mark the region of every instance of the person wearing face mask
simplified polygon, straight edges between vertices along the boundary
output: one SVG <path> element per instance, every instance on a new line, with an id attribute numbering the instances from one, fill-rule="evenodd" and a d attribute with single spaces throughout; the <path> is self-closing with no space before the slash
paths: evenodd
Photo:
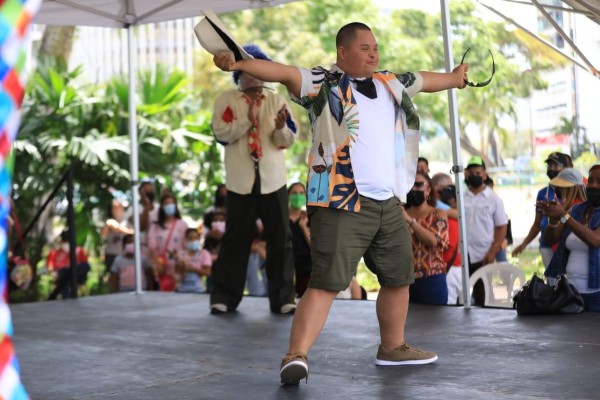
<path id="1" fill-rule="evenodd" d="M 484 184 L 487 177 L 485 163 L 481 157 L 474 156 L 468 161 L 465 173 L 465 180 L 468 187 L 464 197 L 465 211 L 465 220 L 467 228 L 469 271 L 471 275 L 484 265 L 493 263 L 506 237 L 508 218 L 502 201 L 495 192 Z M 483 306 L 485 294 L 482 281 L 477 281 L 474 286 L 473 292 L 474 304 Z"/>
<path id="2" fill-rule="evenodd" d="M 413 263 L 415 274 L 415 282 L 409 287 L 410 301 L 416 303 L 445 305 L 448 301 L 448 291 L 446 279 L 446 262 L 444 262 L 444 251 L 448 246 L 449 241 L 448 234 L 448 222 L 446 213 L 436 208 L 437 194 L 433 189 L 432 181 L 427 174 L 421 171 L 417 171 L 414 186 L 408 193 L 404 211 L 410 234 L 411 232 L 413 255 Z"/>
<path id="3" fill-rule="evenodd" d="M 50 251 L 47 257 L 47 267 L 52 275 L 55 284 L 55 288 L 49 296 L 49 300 L 55 300 L 60 293 L 63 299 L 72 298 L 71 287 L 71 272 L 69 234 L 69 230 L 61 232 L 59 246 Z M 83 248 L 77 245 L 76 250 L 76 257 L 77 283 L 80 285 L 86 282 L 88 273 L 90 269 L 87 256 Z"/>
<path id="4" fill-rule="evenodd" d="M 305 209 L 306 201 L 306 191 L 303 183 L 297 182 L 289 186 L 288 192 L 289 202 L 289 217 L 290 227 L 292 234 L 292 242 L 294 258 L 295 278 L 295 284 L 296 294 L 300 299 L 306 290 L 312 271 L 312 265 L 310 243 L 310 230 L 308 226 L 308 217 Z"/>
<path id="5" fill-rule="evenodd" d="M 558 246 L 544 274 L 547 278 L 556 278 L 562 274 L 566 274 L 570 282 L 582 295 L 586 311 L 600 312 L 600 163 L 590 167 L 587 186 L 585 190 L 587 200 L 582 203 L 574 205 L 570 210 L 565 208 L 560 202 L 548 201 L 541 201 L 536 204 L 549 219 L 548 224 L 544 232 L 544 236 L 549 243 L 558 243 Z"/>
<path id="6" fill-rule="evenodd" d="M 539 243 L 539 247 L 542 258 L 542 263 L 546 269 L 554 253 L 551 245 L 544 239 L 544 230 L 548 223 L 548 218 L 544 215 L 540 209 L 536 208 L 535 218 L 527 235 L 521 243 L 513 249 L 512 253 L 513 257 L 518 256 L 537 236 L 541 232 Z M 558 152 L 554 152 L 549 155 L 545 161 L 547 165 L 547 175 L 550 180 L 554 179 L 564 168 L 572 168 L 573 166 L 571 157 L 567 154 Z M 551 201 L 560 200 L 555 191 L 554 186 L 548 184 L 547 186 L 539 190 L 536 199 L 537 202 L 542 201 Z"/>
<path id="7" fill-rule="evenodd" d="M 200 242 L 200 235 L 197 229 L 193 228 L 188 228 L 185 233 L 185 250 L 180 250 L 176 263 L 176 270 L 181 278 L 180 282 L 177 288 L 177 292 L 188 293 L 204 293 L 206 288 L 202 279 L 210 275 L 212 267 L 212 258 L 210 252 L 202 250 Z"/>
<path id="8" fill-rule="evenodd" d="M 166 194 L 161 197 L 158 215 L 158 220 L 151 225 L 148 234 L 148 249 L 153 267 L 155 277 L 159 285 L 159 290 L 164 291 L 174 291 L 176 286 L 175 275 L 175 265 L 177 253 L 181 250 L 186 250 L 185 233 L 188 228 L 187 223 L 182 220 L 177 205 L 176 198 L 170 194 Z"/>
<path id="9" fill-rule="evenodd" d="M 121 246 L 122 244 L 122 253 L 116 257 L 111 265 L 111 286 L 112 292 L 130 292 L 136 290 L 135 281 L 135 269 L 134 246 L 134 236 L 131 234 L 123 236 Z M 142 269 L 145 271 L 152 271 L 152 266 L 146 257 L 142 256 L 141 261 Z M 146 287 L 146 273 L 142 277 L 142 287 Z"/>
<path id="10" fill-rule="evenodd" d="M 240 71 L 233 71 L 233 78 L 238 90 L 230 90 L 219 95 L 215 102 L 212 126 L 217 141 L 224 146 L 227 194 L 226 203 L 227 214 L 226 229 L 221 240 L 221 250 L 213 270 L 210 309 L 211 314 L 221 314 L 235 311 L 243 298 L 251 247 L 257 231 L 256 222 L 259 217 L 264 225 L 263 235 L 267 246 L 265 268 L 269 284 L 268 298 L 271 312 L 278 314 L 293 314 L 296 308 L 294 297 L 293 262 L 291 235 L 288 224 L 288 202 L 286 184 L 285 149 L 294 144 L 296 127 L 291 117 L 289 106 L 284 98 L 266 86 L 264 82 Z M 246 45 L 243 50 L 257 59 L 270 60 L 257 45 Z"/>

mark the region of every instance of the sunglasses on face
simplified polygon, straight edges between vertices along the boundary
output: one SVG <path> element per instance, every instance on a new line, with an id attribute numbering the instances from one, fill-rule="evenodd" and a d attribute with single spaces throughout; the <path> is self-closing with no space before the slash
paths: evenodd
<path id="1" fill-rule="evenodd" d="M 495 63 L 492 52 L 488 48 L 488 51 L 491 57 L 492 61 L 492 73 L 490 78 L 483 82 L 474 83 L 469 81 L 466 81 L 466 85 L 472 87 L 483 87 L 488 85 L 492 80 L 494 76 L 495 72 Z M 461 60 L 460 64 L 463 64 L 466 56 L 467 54 L 470 50 L 470 48 L 468 48 L 464 54 Z"/>

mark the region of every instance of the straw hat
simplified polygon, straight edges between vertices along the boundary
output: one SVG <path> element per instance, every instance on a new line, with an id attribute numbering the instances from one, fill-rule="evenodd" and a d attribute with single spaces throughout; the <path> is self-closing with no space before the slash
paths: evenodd
<path id="1" fill-rule="evenodd" d="M 229 51 L 233 53 L 235 61 L 239 61 L 243 59 L 250 59 L 254 58 L 243 47 L 236 43 L 232 36 L 227 30 L 225 26 L 215 13 L 209 10 L 203 10 L 202 13 L 206 16 L 193 28 L 196 36 L 202 46 L 210 53 L 214 55 L 220 52 L 224 52 Z"/>

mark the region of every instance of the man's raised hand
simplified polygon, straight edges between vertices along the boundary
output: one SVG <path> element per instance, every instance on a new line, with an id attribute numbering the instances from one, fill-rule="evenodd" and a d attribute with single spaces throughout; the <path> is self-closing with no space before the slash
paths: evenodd
<path id="1" fill-rule="evenodd" d="M 214 64 L 220 69 L 224 71 L 233 71 L 235 63 L 233 59 L 233 56 L 231 52 L 219 52 L 214 55 L 213 60 Z"/>

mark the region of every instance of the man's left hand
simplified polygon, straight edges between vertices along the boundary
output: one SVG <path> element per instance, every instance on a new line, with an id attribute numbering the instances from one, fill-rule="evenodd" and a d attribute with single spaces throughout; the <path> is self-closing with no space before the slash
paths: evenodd
<path id="1" fill-rule="evenodd" d="M 466 87 L 466 84 L 468 80 L 468 74 L 467 76 L 468 68 L 468 64 L 459 64 L 452 72 L 456 79 L 456 86 L 458 89 L 462 89 Z"/>

